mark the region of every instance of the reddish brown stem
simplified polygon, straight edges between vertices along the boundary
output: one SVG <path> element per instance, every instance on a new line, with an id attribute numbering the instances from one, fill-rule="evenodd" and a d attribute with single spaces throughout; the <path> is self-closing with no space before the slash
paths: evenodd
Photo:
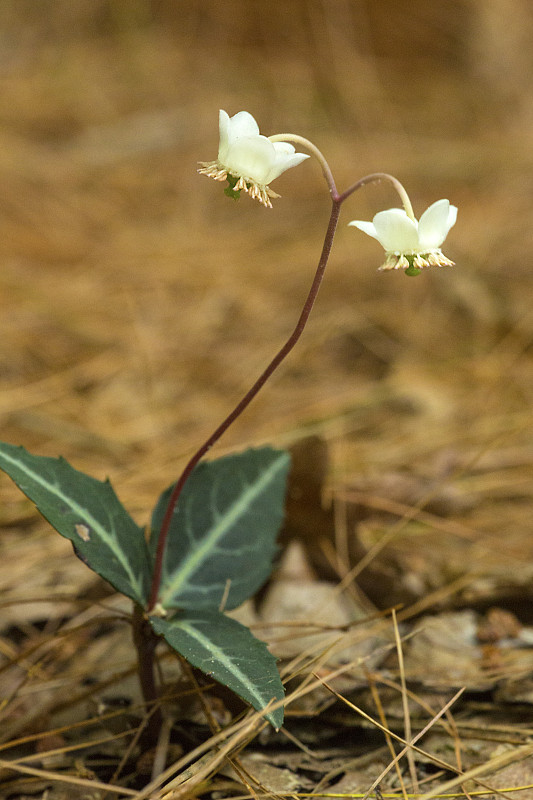
<path id="1" fill-rule="evenodd" d="M 164 551 L 172 516 L 179 497 L 187 480 L 197 464 L 251 402 L 268 379 L 293 348 L 302 334 L 316 299 L 331 249 L 340 211 L 340 203 L 335 197 L 332 202 L 332 209 L 321 255 L 314 279 L 297 323 L 291 335 L 263 372 L 233 410 L 215 430 L 188 462 L 172 491 L 162 523 L 159 535 L 149 605 L 149 610 L 153 609 L 157 602 L 160 584 Z"/>
<path id="2" fill-rule="evenodd" d="M 155 662 L 154 657 L 158 639 L 145 616 L 142 608 L 135 602 L 133 611 L 132 630 L 134 643 L 137 651 L 138 671 L 142 694 L 146 704 L 147 723 L 143 733 L 143 739 L 152 744 L 156 741 L 162 720 L 161 709 L 152 707 L 158 700 L 158 693 L 154 676 Z"/>
<path id="3" fill-rule="evenodd" d="M 190 460 L 172 490 L 160 529 L 154 567 L 148 610 L 152 611 L 157 604 L 162 574 L 163 559 L 172 517 L 185 483 L 198 463 L 203 457 L 247 407 L 265 383 L 297 343 L 305 327 L 316 299 L 324 274 L 331 250 L 342 203 L 356 190 L 369 183 L 392 178 L 384 173 L 375 173 L 363 178 L 340 195 L 337 190 L 332 177 L 328 182 L 332 203 L 331 213 L 318 266 L 313 281 L 297 323 L 291 335 L 263 372 L 237 405 L 196 452 Z"/>

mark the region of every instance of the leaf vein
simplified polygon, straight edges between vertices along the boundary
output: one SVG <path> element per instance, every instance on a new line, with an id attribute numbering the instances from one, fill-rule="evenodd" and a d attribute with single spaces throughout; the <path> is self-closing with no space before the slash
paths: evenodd
<path id="1" fill-rule="evenodd" d="M 221 518 L 216 519 L 204 539 L 179 566 L 173 575 L 168 575 L 166 585 L 163 589 L 160 600 L 164 607 L 177 595 L 180 587 L 194 585 L 188 581 L 191 576 L 218 544 L 217 543 L 232 525 L 249 510 L 251 504 L 275 478 L 279 472 L 284 467 L 286 459 L 285 454 L 280 454 L 258 477 L 254 483 L 248 483 L 242 480 L 243 491 L 227 510 Z M 190 540 L 191 532 L 187 523 L 187 535 Z M 194 531 L 191 536 L 194 540 Z"/>
<path id="2" fill-rule="evenodd" d="M 87 509 L 82 507 L 79 503 L 63 491 L 61 484 L 58 480 L 52 481 L 46 479 L 28 467 L 25 463 L 9 455 L 5 451 L 1 454 L 4 459 L 20 469 L 22 473 L 26 475 L 37 484 L 69 505 L 69 509 L 80 515 L 81 520 L 98 533 L 117 558 L 132 583 L 141 595 L 142 591 L 137 577 L 133 572 L 122 550 L 116 547 L 115 541 L 109 535 L 105 528 Z M 110 518 L 110 523 L 113 530 L 116 528 Z"/>

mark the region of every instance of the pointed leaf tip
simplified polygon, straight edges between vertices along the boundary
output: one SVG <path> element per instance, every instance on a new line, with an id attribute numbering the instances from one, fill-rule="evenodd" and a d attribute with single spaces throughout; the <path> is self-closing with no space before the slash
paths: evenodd
<path id="1" fill-rule="evenodd" d="M 188 662 L 233 691 L 258 711 L 262 711 L 273 700 L 278 701 L 284 699 L 284 691 L 274 657 L 270 654 L 265 643 L 254 637 L 248 628 L 218 611 L 200 610 L 187 610 L 177 613 L 171 620 L 151 616 L 150 621 L 155 632 L 163 636 L 170 646 L 186 658 Z M 283 723 L 284 711 L 281 707 L 265 712 L 264 716 L 274 728 L 279 729 Z"/>
<path id="2" fill-rule="evenodd" d="M 141 604 L 146 603 L 150 579 L 150 559 L 143 531 L 139 528 L 121 504 L 108 480 L 100 481 L 74 469 L 63 457 L 53 458 L 32 455 L 22 447 L 0 442 L 0 468 L 7 473 L 21 490 L 36 506 L 40 512 L 60 534 L 72 542 L 75 554 L 85 563 L 122 593 Z"/>

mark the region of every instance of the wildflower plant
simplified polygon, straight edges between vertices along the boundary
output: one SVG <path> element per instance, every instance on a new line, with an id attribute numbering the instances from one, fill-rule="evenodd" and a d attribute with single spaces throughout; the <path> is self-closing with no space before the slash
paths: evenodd
<path id="1" fill-rule="evenodd" d="M 121 503 L 108 480 L 101 482 L 75 469 L 63 459 L 38 456 L 12 444 L 0 443 L 0 466 L 60 534 L 72 542 L 76 556 L 133 602 L 132 626 L 141 688 L 151 715 L 147 729 L 156 735 L 161 716 L 154 650 L 162 639 L 191 665 L 238 694 L 276 728 L 282 726 L 284 691 L 275 660 L 263 642 L 225 613 L 249 598 L 268 580 L 276 550 L 275 539 L 282 523 L 289 454 L 266 446 L 205 462 L 204 456 L 246 408 L 295 345 L 302 334 L 314 304 L 330 254 L 342 204 L 358 189 L 375 181 L 390 181 L 404 207 L 379 212 L 371 222 L 356 221 L 349 223 L 378 240 L 387 252 L 383 270 L 404 269 L 407 275 L 418 274 L 423 268 L 453 264 L 439 250 L 458 213 L 445 199 L 432 204 L 417 222 L 407 193 L 399 181 L 384 172 L 366 175 L 340 194 L 325 157 L 315 145 L 301 136 L 287 133 L 264 137 L 253 117 L 243 110 L 232 117 L 220 110 L 218 158 L 201 164 L 200 173 L 227 183 L 226 193 L 237 199 L 242 191 L 268 208 L 278 195 L 269 186 L 278 176 L 312 156 L 318 160 L 330 194 L 331 212 L 318 265 L 294 331 L 237 405 L 188 461 L 179 479 L 162 492 L 152 513 L 148 538 Z M 309 152 L 296 152 L 295 145 Z"/>

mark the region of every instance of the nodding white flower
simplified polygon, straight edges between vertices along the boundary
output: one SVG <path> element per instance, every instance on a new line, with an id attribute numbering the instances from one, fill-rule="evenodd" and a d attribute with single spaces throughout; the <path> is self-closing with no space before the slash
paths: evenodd
<path id="1" fill-rule="evenodd" d="M 446 198 L 432 204 L 422 215 L 419 221 L 410 218 L 403 209 L 394 208 L 379 212 L 374 217 L 372 222 L 360 221 L 353 221 L 347 224 L 356 227 L 380 242 L 386 252 L 386 260 L 379 270 L 405 269 L 407 274 L 416 275 L 422 269 L 432 266 L 454 266 L 453 262 L 443 255 L 440 248 L 457 217 L 457 208 L 449 203 Z"/>
<path id="2" fill-rule="evenodd" d="M 267 207 L 273 207 L 269 199 L 280 196 L 271 190 L 269 184 L 286 170 L 299 164 L 310 156 L 296 152 L 292 145 L 286 142 L 273 142 L 259 133 L 259 128 L 253 116 L 244 110 L 231 117 L 223 110 L 219 111 L 219 128 L 220 134 L 218 160 L 210 162 L 200 162 L 203 166 L 197 171 L 219 181 L 228 180 L 230 192 L 244 191 Z"/>

